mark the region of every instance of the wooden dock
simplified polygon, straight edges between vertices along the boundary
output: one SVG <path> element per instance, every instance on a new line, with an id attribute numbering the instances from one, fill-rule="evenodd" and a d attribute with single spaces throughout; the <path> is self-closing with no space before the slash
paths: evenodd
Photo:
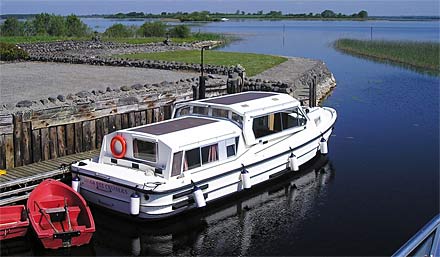
<path id="1" fill-rule="evenodd" d="M 27 199 L 30 192 L 43 180 L 49 178 L 60 180 L 70 174 L 70 164 L 73 162 L 92 158 L 99 155 L 99 149 L 81 153 L 69 155 L 50 160 L 39 162 L 32 164 L 13 168 L 6 170 L 6 174 L 0 176 L 0 206 L 11 204 Z"/>

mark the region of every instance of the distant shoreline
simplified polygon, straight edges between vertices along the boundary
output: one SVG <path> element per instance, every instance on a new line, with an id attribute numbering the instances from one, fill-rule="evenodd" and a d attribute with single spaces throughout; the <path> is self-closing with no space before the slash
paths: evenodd
<path id="1" fill-rule="evenodd" d="M 312 21 L 379 21 L 440 21 L 440 16 L 370 16 L 366 18 L 352 17 L 334 17 L 330 18 L 316 17 L 291 17 L 287 16 L 277 17 L 269 17 L 262 15 L 261 16 L 255 15 L 237 15 L 229 14 L 227 15 L 222 15 L 226 18 L 235 20 L 240 19 L 267 20 L 289 20 Z M 162 17 L 158 14 L 159 15 L 152 15 L 155 17 L 122 17 L 120 18 L 116 17 L 112 14 L 96 14 L 92 15 L 78 15 L 79 18 L 99 18 L 106 19 L 129 20 L 159 19 L 166 20 L 170 20 L 177 21 L 179 19 Z M 34 17 L 38 14 L 0 14 L 0 19 L 5 19 L 13 17 L 19 19 L 29 19 Z M 207 22 L 222 22 L 217 20 L 211 21 L 204 21 Z"/>

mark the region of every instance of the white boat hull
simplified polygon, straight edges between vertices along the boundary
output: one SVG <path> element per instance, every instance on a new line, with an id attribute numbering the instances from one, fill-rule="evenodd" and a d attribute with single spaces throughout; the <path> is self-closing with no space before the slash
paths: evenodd
<path id="1" fill-rule="evenodd" d="M 84 198 L 91 203 L 123 214 L 130 215 L 130 195 L 136 191 L 140 196 L 140 211 L 137 217 L 141 219 L 161 219 L 176 215 L 182 212 L 197 208 L 193 198 L 192 187 L 190 184 L 174 190 L 166 192 L 146 190 L 121 185 L 106 181 L 105 178 L 91 176 L 80 170 L 72 172 L 80 177 L 80 191 Z M 234 166 L 234 168 L 227 172 L 223 172 L 218 176 L 197 182 L 197 186 L 202 189 L 207 205 L 212 202 L 219 199 L 244 190 L 241 179 L 242 163 L 246 163 L 245 168 L 250 172 L 250 181 L 252 186 L 265 182 L 291 171 L 288 168 L 288 158 L 292 152 L 297 156 L 299 165 L 306 163 L 319 153 L 320 141 L 322 137 L 328 141 L 332 131 L 332 126 L 326 132 L 309 140 L 301 146 L 290 150 L 291 146 L 289 140 L 282 140 L 276 144 L 278 148 L 283 148 L 286 150 L 274 156 L 267 156 L 263 151 L 256 149 L 252 152 L 243 155 L 227 165 L 223 165 L 229 167 Z M 249 159 L 257 161 L 250 163 Z M 214 168 L 218 170 L 219 166 Z"/>

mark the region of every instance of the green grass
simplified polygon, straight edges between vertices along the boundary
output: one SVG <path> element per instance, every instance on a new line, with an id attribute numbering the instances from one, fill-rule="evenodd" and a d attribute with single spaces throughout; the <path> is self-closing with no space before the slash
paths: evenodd
<path id="1" fill-rule="evenodd" d="M 348 53 L 376 59 L 389 61 L 392 63 L 407 65 L 418 69 L 422 69 L 428 71 L 433 71 L 436 73 L 440 73 L 440 43 L 428 42 L 406 41 L 389 41 L 342 39 L 338 39 L 334 44 L 335 48 Z"/>
<path id="2" fill-rule="evenodd" d="M 208 51 L 210 50 L 204 52 L 204 63 L 214 65 L 234 66 L 238 64 L 242 65 L 246 70 L 247 76 L 253 76 L 281 63 L 285 62 L 287 58 L 276 56 L 258 54 L 214 51 Z M 136 54 L 116 55 L 113 57 L 135 59 L 158 60 L 171 61 L 200 64 L 200 50 L 189 50 L 187 51 L 173 51 L 167 52 L 145 53 Z"/>
<path id="3" fill-rule="evenodd" d="M 0 38 L 0 42 L 7 43 L 16 44 L 23 43 L 27 43 L 48 42 L 63 41 L 68 40 L 89 40 L 92 38 L 90 37 L 85 38 L 71 37 L 67 37 L 47 36 L 11 36 L 5 37 L 1 36 Z"/>
<path id="4" fill-rule="evenodd" d="M 190 43 L 209 40 L 228 42 L 234 38 L 224 36 L 220 34 L 210 33 L 195 33 L 190 36 L 185 38 L 171 38 L 171 41 L 175 43 Z M 134 44 L 138 44 L 153 43 L 162 42 L 167 38 L 163 37 L 150 37 L 128 38 L 130 37 L 124 38 L 105 38 L 105 37 L 101 40 L 106 41 L 124 43 Z"/>
<path id="5" fill-rule="evenodd" d="M 81 38 L 75 37 L 68 37 L 46 36 L 12 36 L 4 37 L 0 37 L 0 42 L 13 44 L 26 43 L 49 42 L 61 41 L 70 40 L 78 40 L 82 41 L 89 40 L 93 37 L 85 37 Z M 210 33 L 193 33 L 190 37 L 184 38 L 171 38 L 172 42 L 179 43 L 190 43 L 200 41 L 211 40 L 215 40 L 229 42 L 232 38 L 224 36 L 220 34 Z M 165 37 L 154 37 L 132 38 L 109 38 L 103 37 L 102 40 L 105 41 L 123 43 L 136 44 L 140 44 L 162 42 L 165 40 Z"/>

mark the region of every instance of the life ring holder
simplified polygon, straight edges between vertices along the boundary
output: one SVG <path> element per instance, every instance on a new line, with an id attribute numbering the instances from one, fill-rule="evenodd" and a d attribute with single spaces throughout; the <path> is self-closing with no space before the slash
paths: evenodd
<path id="1" fill-rule="evenodd" d="M 116 135 L 116 136 L 112 138 L 111 142 L 110 147 L 112 154 L 115 158 L 122 158 L 125 156 L 127 148 L 127 145 L 125 139 L 120 135 Z M 118 153 L 115 148 L 115 146 L 118 141 L 121 144 L 122 148 L 121 152 Z"/>

